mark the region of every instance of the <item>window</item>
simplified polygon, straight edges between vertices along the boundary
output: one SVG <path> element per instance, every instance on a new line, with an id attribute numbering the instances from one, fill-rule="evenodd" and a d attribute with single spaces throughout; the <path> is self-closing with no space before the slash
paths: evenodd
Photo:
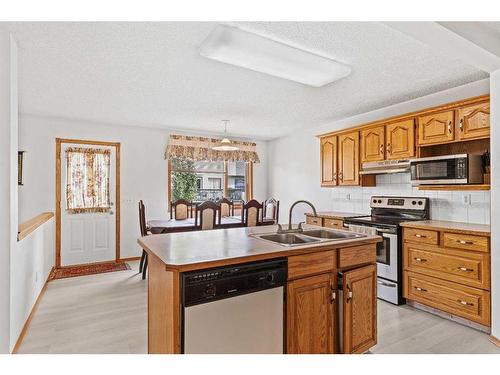
<path id="1" fill-rule="evenodd" d="M 175 201 L 178 199 L 184 199 L 197 202 L 208 201 L 215 201 L 226 197 L 232 200 L 248 200 L 251 195 L 250 193 L 252 181 L 251 176 L 252 163 L 242 162 L 225 162 L 195 161 L 173 158 L 169 163 L 169 171 L 171 184 L 169 191 L 169 201 Z"/>
<path id="2" fill-rule="evenodd" d="M 66 150 L 66 207 L 69 213 L 94 212 L 105 212 L 110 210 L 109 182 L 110 168 L 110 149 L 99 149 L 71 147 Z"/>

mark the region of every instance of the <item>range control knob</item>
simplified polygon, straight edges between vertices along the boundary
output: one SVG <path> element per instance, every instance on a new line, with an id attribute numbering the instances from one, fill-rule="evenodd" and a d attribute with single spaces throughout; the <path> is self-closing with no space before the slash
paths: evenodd
<path id="1" fill-rule="evenodd" d="M 422 205 L 424 203 L 422 201 L 418 201 L 418 205 Z"/>
<path id="2" fill-rule="evenodd" d="M 416 201 L 412 201 L 412 205 L 416 205 L 418 203 Z"/>
<path id="3" fill-rule="evenodd" d="M 379 198 L 378 203 L 381 204 L 382 202 L 381 198 L 380 200 Z"/>

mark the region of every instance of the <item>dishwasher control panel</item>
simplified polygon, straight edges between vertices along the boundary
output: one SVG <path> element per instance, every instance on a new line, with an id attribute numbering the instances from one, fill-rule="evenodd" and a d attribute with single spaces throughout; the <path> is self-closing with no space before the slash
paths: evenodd
<path id="1" fill-rule="evenodd" d="M 182 273 L 183 303 L 185 307 L 216 300 L 282 286 L 286 283 L 287 277 L 287 259 L 277 259 L 279 260 L 261 261 L 197 271 Z"/>

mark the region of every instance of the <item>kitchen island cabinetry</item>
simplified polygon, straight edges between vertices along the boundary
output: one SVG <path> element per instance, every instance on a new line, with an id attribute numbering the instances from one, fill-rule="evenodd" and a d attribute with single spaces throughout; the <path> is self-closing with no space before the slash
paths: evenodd
<path id="1" fill-rule="evenodd" d="M 375 264 L 376 243 L 380 241 L 380 236 L 345 239 L 315 245 L 307 244 L 291 247 L 271 243 L 249 236 L 253 234 L 272 233 L 278 227 L 243 228 L 197 232 L 154 235 L 141 238 L 137 241 L 148 252 L 150 265 L 148 283 L 148 353 L 182 353 L 182 276 L 184 272 L 204 270 L 229 265 L 237 265 L 262 260 L 287 259 L 287 278 L 284 311 L 284 324 L 285 336 L 282 352 L 311 354 L 322 353 L 363 353 L 376 344 L 376 268 Z M 343 284 L 339 285 L 339 271 L 343 276 Z M 356 256 L 350 255 L 351 250 Z"/>

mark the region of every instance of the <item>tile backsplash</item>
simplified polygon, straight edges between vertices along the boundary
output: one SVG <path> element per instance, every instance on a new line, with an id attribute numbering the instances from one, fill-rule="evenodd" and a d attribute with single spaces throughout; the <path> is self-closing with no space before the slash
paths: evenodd
<path id="1" fill-rule="evenodd" d="M 490 191 L 421 191 L 416 188 L 411 186 L 409 173 L 378 175 L 377 180 L 376 187 L 346 187 L 332 189 L 332 210 L 368 214 L 370 213 L 370 196 L 375 195 L 414 196 L 425 196 L 430 198 L 430 211 L 431 219 L 438 220 L 445 220 L 472 223 L 485 224 L 490 224 Z"/>

